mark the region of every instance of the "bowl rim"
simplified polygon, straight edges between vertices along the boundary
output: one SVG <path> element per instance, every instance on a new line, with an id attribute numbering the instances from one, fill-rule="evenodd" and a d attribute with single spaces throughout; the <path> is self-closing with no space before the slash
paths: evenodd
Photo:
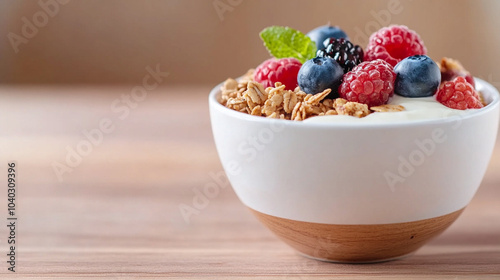
<path id="1" fill-rule="evenodd" d="M 414 126 L 420 126 L 442 124 L 452 123 L 458 120 L 463 120 L 480 116 L 488 113 L 498 107 L 500 100 L 500 94 L 497 89 L 487 82 L 481 79 L 474 77 L 476 84 L 481 84 L 484 88 L 482 92 L 486 99 L 492 99 L 486 106 L 481 109 L 477 109 L 471 110 L 465 114 L 461 115 L 456 115 L 445 118 L 435 119 L 413 120 L 397 122 L 392 123 L 388 122 L 375 123 L 363 122 L 355 123 L 357 122 L 312 122 L 294 121 L 278 119 L 273 119 L 250 115 L 230 109 L 220 104 L 216 97 L 221 91 L 220 89 L 224 82 L 217 85 L 211 90 L 208 98 L 210 110 L 216 110 L 229 117 L 255 123 L 268 124 L 272 122 L 291 127 L 314 128 L 353 128 L 357 129 L 362 128 L 390 128 Z"/>

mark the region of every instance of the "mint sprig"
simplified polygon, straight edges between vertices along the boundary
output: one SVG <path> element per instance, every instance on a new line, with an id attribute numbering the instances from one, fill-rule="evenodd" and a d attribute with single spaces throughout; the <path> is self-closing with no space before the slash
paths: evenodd
<path id="1" fill-rule="evenodd" d="M 307 36 L 301 32 L 288 27 L 272 26 L 264 29 L 260 34 L 265 46 L 268 50 L 270 54 L 276 58 L 287 58 L 292 57 L 297 59 L 302 63 L 316 56 L 316 44 Z"/>

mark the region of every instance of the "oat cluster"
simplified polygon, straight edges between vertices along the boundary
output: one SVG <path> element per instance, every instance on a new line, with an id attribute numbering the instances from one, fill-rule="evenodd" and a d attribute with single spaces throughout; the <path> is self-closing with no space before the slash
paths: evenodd
<path id="1" fill-rule="evenodd" d="M 299 121 L 315 116 L 330 115 L 347 115 L 360 118 L 368 115 L 373 112 L 386 112 L 403 111 L 404 107 L 400 105 L 392 105 L 388 104 L 369 108 L 366 104 L 351 102 L 341 98 L 332 99 L 326 98 L 332 89 L 327 89 L 320 93 L 314 95 L 305 93 L 298 87 L 293 90 L 286 90 L 284 85 L 278 82 L 272 87 L 264 88 L 260 83 L 253 81 L 253 70 L 249 70 L 241 79 L 237 80 L 231 78 L 226 80 L 221 89 L 221 95 L 219 101 L 224 106 L 237 111 L 253 115 L 271 118 L 275 118 Z"/>

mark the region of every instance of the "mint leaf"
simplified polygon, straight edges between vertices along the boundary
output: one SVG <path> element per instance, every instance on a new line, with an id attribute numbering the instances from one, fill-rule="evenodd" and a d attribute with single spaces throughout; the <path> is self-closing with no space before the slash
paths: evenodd
<path id="1" fill-rule="evenodd" d="M 316 44 L 307 36 L 301 32 L 288 27 L 272 26 L 265 29 L 259 34 L 270 54 L 276 58 L 287 58 L 292 57 L 297 59 L 302 63 L 315 57 L 316 53 Z"/>

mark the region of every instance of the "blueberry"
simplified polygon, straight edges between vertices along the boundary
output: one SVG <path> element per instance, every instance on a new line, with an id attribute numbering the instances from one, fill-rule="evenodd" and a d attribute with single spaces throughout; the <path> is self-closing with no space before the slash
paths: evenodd
<path id="1" fill-rule="evenodd" d="M 309 94 L 314 94 L 319 93 L 328 88 L 332 89 L 332 93 L 329 94 L 328 98 L 334 98 L 338 96 L 338 87 L 340 86 L 344 72 L 343 69 L 336 61 L 329 57 L 317 57 L 305 62 L 300 69 L 298 73 L 298 83 L 301 90 Z"/>
<path id="2" fill-rule="evenodd" d="M 435 62 L 429 57 L 425 55 L 416 55 L 405 58 L 395 66 L 394 70 L 397 75 L 395 82 L 395 93 L 401 96 L 408 97 L 426 97 L 434 95 L 440 85 L 441 79 L 441 73 L 439 68 Z"/>
<path id="3" fill-rule="evenodd" d="M 315 41 L 318 50 L 324 48 L 323 42 L 327 39 L 330 38 L 338 38 L 336 39 L 344 38 L 349 41 L 347 34 L 338 27 L 329 25 L 323 25 L 325 26 L 320 26 L 310 31 L 307 35 L 311 40 Z"/>

